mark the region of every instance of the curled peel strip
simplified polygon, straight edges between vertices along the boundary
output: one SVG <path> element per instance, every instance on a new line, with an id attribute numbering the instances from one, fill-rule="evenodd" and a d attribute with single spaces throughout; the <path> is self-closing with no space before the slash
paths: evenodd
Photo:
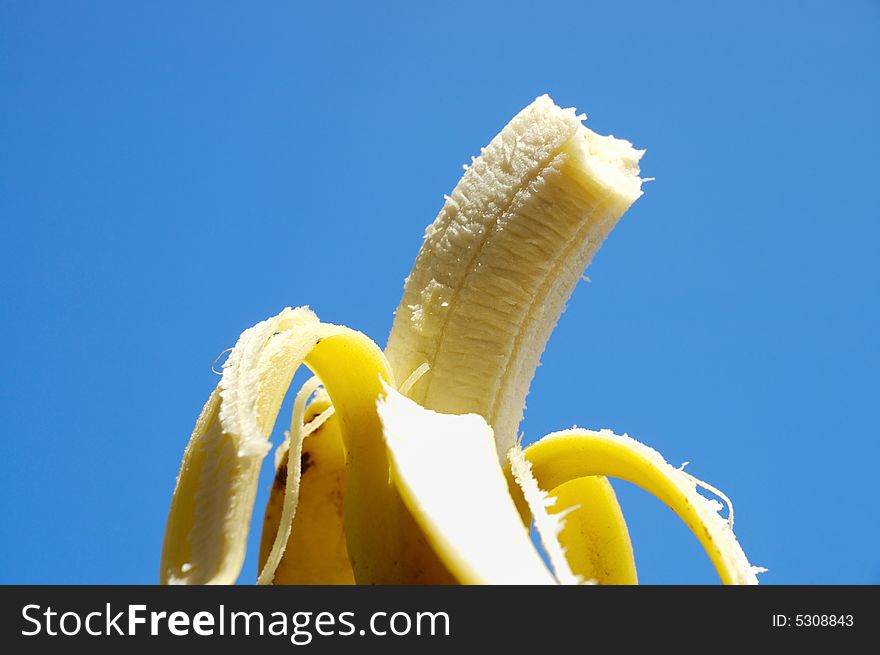
<path id="1" fill-rule="evenodd" d="M 375 412 L 375 399 L 381 389 L 382 380 L 393 381 L 380 349 L 364 335 L 348 328 L 320 322 L 308 308 L 289 309 L 244 331 L 223 367 L 223 377 L 202 411 L 186 450 L 172 500 L 163 546 L 160 579 L 163 583 L 226 584 L 236 581 L 242 565 L 261 463 L 270 448 L 268 441 L 284 396 L 297 368 L 304 363 L 320 375 L 333 399 L 348 447 L 369 462 L 384 461 L 379 425 Z M 364 503 L 388 493 L 380 484 L 363 494 Z"/>
<path id="2" fill-rule="evenodd" d="M 619 436 L 607 431 L 596 432 L 579 429 L 573 429 L 553 433 L 524 449 L 522 455 L 531 462 L 536 479 L 542 487 L 552 489 L 572 480 L 587 476 L 605 475 L 626 480 L 653 494 L 672 509 L 685 523 L 698 539 L 713 563 L 724 584 L 757 584 L 756 574 L 764 569 L 750 565 L 728 522 L 718 514 L 718 503 L 699 494 L 695 483 L 690 475 L 669 465 L 657 451 L 625 435 Z"/>

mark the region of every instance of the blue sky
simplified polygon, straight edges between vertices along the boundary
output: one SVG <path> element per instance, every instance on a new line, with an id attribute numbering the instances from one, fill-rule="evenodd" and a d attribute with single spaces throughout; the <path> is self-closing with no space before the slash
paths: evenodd
<path id="1" fill-rule="evenodd" d="M 533 386 L 523 427 L 529 440 L 573 424 L 626 431 L 728 493 L 735 502 L 738 536 L 753 561 L 769 568 L 765 583 L 880 583 L 880 529 L 876 485 L 880 299 L 878 185 L 880 8 L 877 2 L 609 3 L 443 3 L 442 8 L 316 3 L 56 3 L 7 1 L 0 5 L 0 185 L 3 375 L 0 414 L 5 449 L 1 499 L 0 583 L 155 583 L 163 530 L 180 457 L 199 410 L 217 380 L 210 365 L 243 329 L 289 305 L 309 304 L 323 319 L 356 327 L 383 344 L 422 234 L 470 159 L 519 109 L 544 92 L 589 114 L 588 126 L 646 147 L 642 173 L 655 178 L 600 251 L 552 338 Z M 714 583 L 716 577 L 695 539 L 658 500 L 620 483 L 642 582 Z M 241 579 L 255 579 L 253 547 Z M 269 479 L 262 483 L 255 516 L 260 519 Z"/>

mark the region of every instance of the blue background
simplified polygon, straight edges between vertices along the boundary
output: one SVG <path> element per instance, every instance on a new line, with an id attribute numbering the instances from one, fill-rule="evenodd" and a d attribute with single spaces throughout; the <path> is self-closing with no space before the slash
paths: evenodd
<path id="1" fill-rule="evenodd" d="M 156 581 L 163 528 L 179 461 L 198 412 L 217 380 L 210 363 L 247 327 L 289 305 L 310 304 L 323 319 L 360 328 L 382 344 L 422 235 L 469 160 L 519 109 L 544 92 L 589 114 L 588 126 L 647 147 L 642 174 L 657 177 L 610 237 L 570 302 L 534 382 L 524 427 L 528 440 L 573 424 L 627 431 L 733 497 L 740 540 L 767 583 L 879 583 L 880 555 L 876 468 L 878 460 L 878 199 L 880 4 L 865 2 L 651 3 L 445 3 L 435 8 L 285 3 L 192 3 L 30 2 L 0 4 L 0 274 L 2 278 L 2 458 L 0 583 L 150 583 Z M 694 538 L 658 500 L 619 484 L 643 582 L 715 582 L 715 575 Z M 262 482 L 255 517 L 260 521 L 269 479 Z M 241 580 L 256 576 L 252 547 Z"/>

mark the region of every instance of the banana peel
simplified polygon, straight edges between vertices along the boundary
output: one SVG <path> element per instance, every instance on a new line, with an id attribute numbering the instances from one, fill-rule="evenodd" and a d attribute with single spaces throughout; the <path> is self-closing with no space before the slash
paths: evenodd
<path id="1" fill-rule="evenodd" d="M 162 551 L 160 582 L 171 584 L 230 584 L 240 576 L 261 466 L 282 401 L 297 369 L 304 364 L 316 375 L 297 394 L 288 437 L 276 454 L 276 474 L 264 518 L 257 582 L 264 584 L 635 584 L 638 576 L 626 524 L 607 476 L 632 481 L 667 504 L 696 535 L 725 584 L 756 584 L 759 568 L 750 565 L 732 531 L 732 520 L 720 517 L 721 504 L 700 494 L 699 488 L 714 489 L 666 463 L 659 454 L 627 436 L 576 429 L 552 434 L 523 449 L 516 439 L 525 399 L 542 351 L 577 281 L 614 225 L 642 192 L 637 163 L 642 154 L 627 142 L 595 134 L 582 125 L 582 117 L 542 96 L 517 115 L 473 161 L 430 227 L 408 280 L 385 351 L 356 330 L 323 322 L 307 308 L 287 309 L 243 332 L 224 365 L 221 379 L 204 407 L 186 449 L 173 494 Z M 549 568 L 529 538 L 532 521 L 544 546 Z"/>
<path id="2" fill-rule="evenodd" d="M 337 418 L 333 414 L 303 440 L 300 458 L 300 490 L 295 516 L 291 521 L 291 530 L 273 578 L 273 584 L 292 585 L 298 584 L 349 585 L 355 582 L 348 555 L 344 525 L 345 451 Z M 263 571 L 277 537 L 287 486 L 289 447 L 289 440 L 280 445 L 276 453 L 276 473 L 265 510 L 257 570 Z M 306 428 L 310 427 L 322 413 L 332 407 L 328 400 L 320 400 L 310 404 L 304 417 Z"/>

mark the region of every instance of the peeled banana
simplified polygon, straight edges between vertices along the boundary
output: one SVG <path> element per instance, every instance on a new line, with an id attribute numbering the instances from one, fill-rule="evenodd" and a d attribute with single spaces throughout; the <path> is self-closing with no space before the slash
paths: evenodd
<path id="1" fill-rule="evenodd" d="M 583 117 L 543 96 L 522 110 L 475 158 L 427 231 L 403 293 L 385 351 L 360 332 L 321 322 L 308 308 L 288 309 L 244 332 L 224 365 L 221 380 L 205 405 L 186 450 L 172 499 L 159 574 L 162 583 L 232 583 L 240 574 L 261 463 L 283 398 L 297 368 L 303 363 L 316 375 L 298 393 L 288 437 L 276 453 L 276 474 L 264 519 L 258 582 L 279 584 L 418 583 L 443 584 L 634 584 L 637 574 L 626 524 L 606 475 L 632 481 L 667 503 L 698 537 L 724 583 L 754 584 L 761 569 L 750 565 L 717 502 L 698 493 L 698 480 L 666 463 L 658 453 L 628 437 L 577 429 L 555 433 L 523 449 L 517 437 L 527 393 L 544 347 L 572 291 L 604 239 L 642 191 L 638 163 L 642 153 L 623 140 L 598 135 L 582 125 Z M 533 522 L 550 563 L 546 566 L 528 534 Z"/>

